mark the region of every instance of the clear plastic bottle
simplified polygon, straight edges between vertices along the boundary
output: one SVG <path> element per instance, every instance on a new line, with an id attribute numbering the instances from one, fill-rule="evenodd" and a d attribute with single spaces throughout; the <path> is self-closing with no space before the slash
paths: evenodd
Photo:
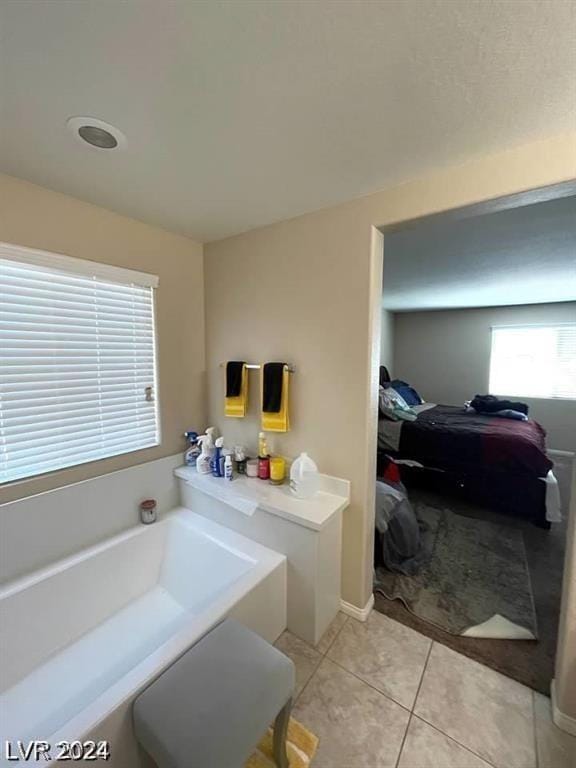
<path id="1" fill-rule="evenodd" d="M 320 483 L 320 479 L 316 463 L 304 452 L 292 463 L 290 474 L 290 486 L 292 493 L 299 498 L 304 499 L 308 499 L 313 497 L 319 489 Z"/>

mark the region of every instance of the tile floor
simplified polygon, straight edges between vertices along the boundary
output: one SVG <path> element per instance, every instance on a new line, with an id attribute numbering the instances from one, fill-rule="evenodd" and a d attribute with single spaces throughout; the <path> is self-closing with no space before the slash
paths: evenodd
<path id="1" fill-rule="evenodd" d="M 296 668 L 296 695 L 294 715 L 321 739 L 313 768 L 576 768 L 576 739 L 557 729 L 552 722 L 548 698 L 454 651 L 383 615 L 373 612 L 365 624 L 340 614 L 315 649 L 286 631 L 275 644 L 294 661 Z"/>

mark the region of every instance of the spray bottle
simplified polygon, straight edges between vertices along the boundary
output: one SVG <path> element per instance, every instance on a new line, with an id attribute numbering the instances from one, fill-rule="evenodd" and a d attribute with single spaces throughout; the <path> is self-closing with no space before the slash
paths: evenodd
<path id="1" fill-rule="evenodd" d="M 200 474 L 209 474 L 211 471 L 211 463 L 214 453 L 214 445 L 213 436 L 214 428 L 210 428 L 206 430 L 206 434 L 198 437 L 197 440 L 201 447 L 201 452 L 196 464 L 197 470 Z"/>
<path id="2" fill-rule="evenodd" d="M 184 462 L 186 466 L 196 466 L 197 460 L 201 452 L 200 446 L 198 443 L 198 433 L 194 431 L 188 431 L 184 433 L 187 445 L 187 448 L 184 455 Z"/>
<path id="3" fill-rule="evenodd" d="M 222 453 L 224 442 L 224 437 L 218 437 L 215 442 L 215 449 L 214 454 L 212 460 L 212 475 L 215 477 L 223 477 Z"/>

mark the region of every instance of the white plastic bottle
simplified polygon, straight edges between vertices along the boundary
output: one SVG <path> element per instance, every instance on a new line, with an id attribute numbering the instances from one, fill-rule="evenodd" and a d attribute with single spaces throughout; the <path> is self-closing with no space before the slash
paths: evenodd
<path id="1" fill-rule="evenodd" d="M 292 463 L 290 474 L 290 487 L 293 494 L 302 499 L 308 499 L 313 497 L 319 489 L 320 479 L 316 463 L 304 452 Z"/>
<path id="2" fill-rule="evenodd" d="M 196 463 L 196 468 L 199 474 L 210 474 L 212 470 L 211 466 L 213 445 L 211 445 L 211 439 L 209 435 L 203 435 L 198 438 L 198 441 L 201 445 L 201 452 Z"/>
<path id="3" fill-rule="evenodd" d="M 207 450 L 210 456 L 214 456 L 215 450 L 215 427 L 210 427 L 206 429 L 207 445 Z"/>
<path id="4" fill-rule="evenodd" d="M 224 475 L 225 479 L 229 481 L 233 480 L 233 464 L 232 455 L 226 455 L 224 465 Z"/>

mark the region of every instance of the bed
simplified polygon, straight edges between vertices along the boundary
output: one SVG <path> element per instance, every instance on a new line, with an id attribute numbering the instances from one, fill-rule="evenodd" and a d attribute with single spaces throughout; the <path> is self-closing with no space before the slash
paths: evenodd
<path id="1" fill-rule="evenodd" d="M 545 430 L 534 420 L 516 421 L 495 416 L 468 412 L 461 406 L 425 404 L 412 406 L 417 415 L 415 421 L 391 421 L 385 418 L 379 420 L 378 436 L 379 470 L 384 466 L 388 456 L 400 462 L 402 478 L 408 485 L 424 486 L 445 493 L 457 494 L 473 502 L 491 507 L 497 511 L 527 519 L 544 528 L 550 527 L 550 510 L 547 506 L 548 484 L 554 480 L 551 472 L 553 464 L 546 454 Z"/>

